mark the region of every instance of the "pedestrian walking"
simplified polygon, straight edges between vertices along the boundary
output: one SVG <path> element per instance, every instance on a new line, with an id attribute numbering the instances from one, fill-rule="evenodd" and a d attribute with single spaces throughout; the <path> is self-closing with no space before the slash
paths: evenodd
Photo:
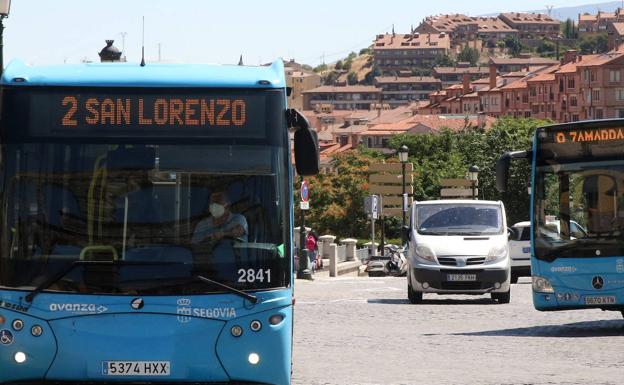
<path id="1" fill-rule="evenodd" d="M 318 238 L 316 234 L 311 230 L 306 237 L 306 249 L 307 247 L 310 263 L 311 269 L 314 273 L 318 268 L 322 268 L 322 263 L 318 257 Z"/>

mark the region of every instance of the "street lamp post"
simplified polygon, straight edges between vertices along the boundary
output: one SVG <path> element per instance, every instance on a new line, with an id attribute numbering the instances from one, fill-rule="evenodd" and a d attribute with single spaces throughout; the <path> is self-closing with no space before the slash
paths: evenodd
<path id="1" fill-rule="evenodd" d="M 480 171 L 478 167 L 474 165 L 473 165 L 469 167 L 469 178 L 471 182 L 472 192 L 472 198 L 473 200 L 477 199 L 476 193 L 476 189 L 478 185 L 478 177 L 479 171 Z"/>
<path id="2" fill-rule="evenodd" d="M 403 229 L 406 225 L 407 200 L 406 193 L 406 173 L 405 171 L 408 158 L 408 152 L 409 150 L 407 146 L 403 145 L 397 151 L 399 159 L 402 165 L 402 222 L 401 233 L 402 245 L 404 245 L 406 241 L 405 236 Z"/>
<path id="3" fill-rule="evenodd" d="M 4 66 L 3 63 L 3 32 L 4 30 L 3 19 L 9 16 L 11 0 L 0 0 L 0 75 L 3 71 Z"/>

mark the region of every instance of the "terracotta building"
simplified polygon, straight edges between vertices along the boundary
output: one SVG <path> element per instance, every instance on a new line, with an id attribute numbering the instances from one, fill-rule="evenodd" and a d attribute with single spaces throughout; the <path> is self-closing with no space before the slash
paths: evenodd
<path id="1" fill-rule="evenodd" d="M 461 62 L 453 67 L 449 67 L 437 66 L 433 68 L 432 76 L 440 80 L 442 84 L 442 87 L 447 87 L 454 84 L 462 83 L 463 75 L 467 73 L 472 81 L 473 81 L 488 75 L 489 71 L 488 66 L 471 66 L 466 62 Z"/>
<path id="2" fill-rule="evenodd" d="M 438 57 L 448 54 L 450 47 L 450 41 L 449 36 L 445 33 L 420 33 L 416 32 L 412 34 L 386 34 L 378 35 L 373 45 L 373 57 L 375 63 L 384 75 L 394 75 L 403 70 L 409 71 L 414 67 L 426 68 L 431 66 Z"/>
<path id="3" fill-rule="evenodd" d="M 302 92 L 304 109 L 309 110 L 320 110 L 324 111 L 341 110 L 369 110 L 374 105 L 379 103 L 381 95 L 381 89 L 371 86 L 353 85 L 355 86 L 323 86 Z"/>
<path id="4" fill-rule="evenodd" d="M 613 12 L 605 12 L 599 11 L 595 15 L 587 13 L 578 15 L 578 29 L 579 35 L 583 35 L 601 33 L 606 33 L 610 24 L 618 22 L 624 22 L 624 13 L 620 7 Z"/>
<path id="5" fill-rule="evenodd" d="M 559 122 L 567 122 L 591 119 L 601 119 L 624 118 L 624 51 L 612 51 L 604 54 L 590 55 L 579 55 L 574 51 L 568 51 L 560 63 L 527 71 L 498 75 L 494 65 L 490 66 L 490 75 L 485 84 L 484 79 L 470 82 L 470 90 L 475 90 L 479 97 L 479 111 L 493 117 L 507 116 L 549 119 Z M 430 103 L 419 110 L 419 113 L 442 113 L 450 108 L 454 111 L 458 98 L 464 104 L 469 105 L 474 97 L 474 92 L 453 93 L 454 88 L 445 89 L 430 96 Z"/>
<path id="6" fill-rule="evenodd" d="M 560 22 L 547 15 L 538 13 L 525 13 L 514 12 L 510 13 L 500 13 L 499 18 L 512 28 L 518 31 L 520 39 L 525 39 L 556 38 L 560 35 Z"/>
<path id="7" fill-rule="evenodd" d="M 301 68 L 294 66 L 285 66 L 285 70 L 287 87 L 291 87 L 291 92 L 288 98 L 288 104 L 291 108 L 295 108 L 300 110 L 304 109 L 303 92 L 309 90 L 320 87 L 322 83 L 320 75 L 317 74 L 312 71 L 307 71 Z"/>
<path id="8" fill-rule="evenodd" d="M 404 105 L 419 100 L 426 100 L 431 92 L 437 91 L 441 89 L 441 81 L 432 77 L 412 76 L 382 76 L 374 78 L 374 85 L 382 90 L 382 102 L 393 108 L 399 105 Z"/>

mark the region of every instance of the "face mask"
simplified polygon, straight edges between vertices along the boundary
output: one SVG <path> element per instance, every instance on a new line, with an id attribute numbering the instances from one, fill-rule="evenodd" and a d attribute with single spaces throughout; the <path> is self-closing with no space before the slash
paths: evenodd
<path id="1" fill-rule="evenodd" d="M 225 210 L 225 206 L 217 203 L 213 203 L 209 205 L 209 210 L 212 216 L 216 218 L 220 217 L 224 214 Z"/>

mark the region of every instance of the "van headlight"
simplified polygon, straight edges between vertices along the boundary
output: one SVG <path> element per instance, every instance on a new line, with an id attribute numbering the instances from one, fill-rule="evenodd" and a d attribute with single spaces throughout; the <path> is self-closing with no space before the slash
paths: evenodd
<path id="1" fill-rule="evenodd" d="M 507 256 L 507 247 L 504 245 L 500 246 L 493 246 L 489 251 L 485 261 L 488 262 L 497 261 L 503 259 Z"/>
<path id="2" fill-rule="evenodd" d="M 551 283 L 546 279 L 542 277 L 536 276 L 532 276 L 532 285 L 533 289 L 535 292 L 544 293 L 554 293 L 554 288 L 553 288 Z"/>
<path id="3" fill-rule="evenodd" d="M 426 245 L 419 245 L 418 247 L 417 245 L 415 252 L 417 257 L 424 260 L 432 262 L 437 263 L 437 261 L 435 253 L 432 248 Z"/>

